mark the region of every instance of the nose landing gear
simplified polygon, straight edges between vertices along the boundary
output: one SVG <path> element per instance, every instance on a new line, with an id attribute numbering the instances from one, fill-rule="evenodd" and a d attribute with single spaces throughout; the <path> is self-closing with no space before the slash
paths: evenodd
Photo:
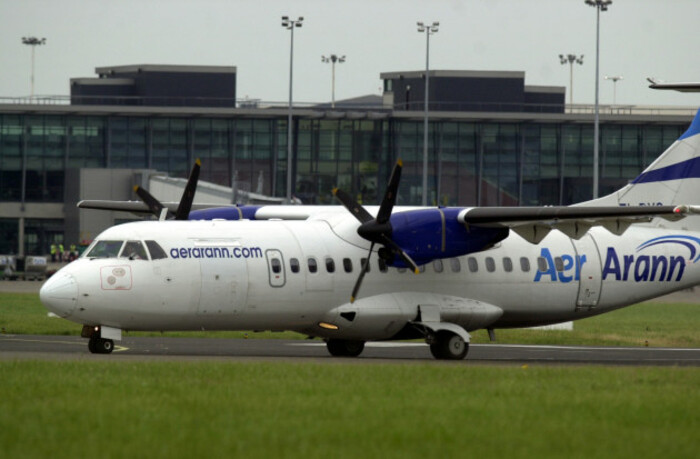
<path id="1" fill-rule="evenodd" d="M 114 344 L 113 340 L 109 339 L 105 339 L 96 337 L 91 337 L 88 343 L 88 348 L 91 353 L 100 354 L 108 354 L 112 352 L 114 348 Z"/>
<path id="2" fill-rule="evenodd" d="M 89 338 L 88 348 L 91 353 L 98 354 L 110 354 L 114 349 L 114 342 L 113 338 L 118 340 L 121 339 L 121 330 L 107 327 L 84 325 L 81 334 L 82 337 Z"/>

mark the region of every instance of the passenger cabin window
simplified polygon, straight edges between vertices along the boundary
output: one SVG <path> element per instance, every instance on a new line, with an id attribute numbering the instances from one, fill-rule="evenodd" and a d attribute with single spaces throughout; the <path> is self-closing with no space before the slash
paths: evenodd
<path id="1" fill-rule="evenodd" d="M 439 260 L 434 260 L 433 265 L 434 270 L 436 273 L 440 273 L 443 272 L 443 264 L 442 260 L 438 259 Z"/>
<path id="2" fill-rule="evenodd" d="M 345 258 L 343 259 L 343 263 L 344 271 L 347 273 L 351 273 L 353 269 L 351 259 L 347 258 Z"/>
<path id="3" fill-rule="evenodd" d="M 450 264 L 452 272 L 460 272 L 461 270 L 461 264 L 459 259 L 457 258 L 453 258 L 451 259 L 450 260 Z"/>
<path id="4" fill-rule="evenodd" d="M 157 242 L 152 240 L 147 240 L 145 242 L 149 252 L 152 260 L 163 259 L 168 258 L 167 254 Z"/>
<path id="5" fill-rule="evenodd" d="M 316 273 L 318 270 L 317 262 L 315 258 L 311 257 L 307 260 L 309 272 L 312 273 Z"/>
<path id="6" fill-rule="evenodd" d="M 525 257 L 521 257 L 520 259 L 520 263 L 521 269 L 523 272 L 529 272 L 530 270 L 530 264 L 529 259 Z"/>
<path id="7" fill-rule="evenodd" d="M 115 258 L 117 257 L 125 241 L 113 241 L 103 240 L 97 242 L 90 251 L 85 255 L 89 258 Z"/>
<path id="8" fill-rule="evenodd" d="M 564 270 L 564 263 L 561 257 L 555 257 L 554 261 L 556 270 L 559 272 L 563 272 Z"/>
<path id="9" fill-rule="evenodd" d="M 468 265 L 470 272 L 477 272 L 478 270 L 478 263 L 475 257 L 469 257 L 467 261 L 468 261 Z"/>
<path id="10" fill-rule="evenodd" d="M 276 258 L 272 258 L 270 261 L 271 267 L 273 273 L 278 274 L 281 272 L 281 263 L 280 259 Z"/>
<path id="11" fill-rule="evenodd" d="M 127 241 L 122 250 L 120 257 L 123 258 L 127 258 L 131 260 L 147 260 L 148 258 L 146 251 L 143 245 L 140 241 Z"/>
<path id="12" fill-rule="evenodd" d="M 325 261 L 326 269 L 328 273 L 333 273 L 335 270 L 335 264 L 333 259 L 329 257 L 326 257 Z"/>
<path id="13" fill-rule="evenodd" d="M 298 259 L 296 258 L 292 258 L 289 260 L 291 272 L 294 273 L 299 273 L 300 269 L 300 264 Z"/>
<path id="14" fill-rule="evenodd" d="M 491 257 L 486 257 L 485 262 L 486 268 L 488 272 L 494 272 L 496 267 L 495 262 L 495 260 Z"/>
<path id="15" fill-rule="evenodd" d="M 386 273 L 388 271 L 388 267 L 385 260 L 381 258 L 378 258 L 378 265 L 380 272 Z"/>
<path id="16" fill-rule="evenodd" d="M 549 268 L 548 265 L 547 260 L 543 257 L 539 257 L 537 258 L 538 270 L 541 272 L 547 272 Z"/>
<path id="17" fill-rule="evenodd" d="M 367 264 L 367 258 L 361 258 L 361 261 L 360 266 L 364 268 L 365 264 Z M 369 264 L 366 269 L 366 272 L 369 273 L 371 269 L 371 267 Z"/>
<path id="18" fill-rule="evenodd" d="M 513 264 L 511 258 L 508 257 L 504 257 L 503 260 L 503 267 L 505 272 L 512 272 L 513 268 Z"/>

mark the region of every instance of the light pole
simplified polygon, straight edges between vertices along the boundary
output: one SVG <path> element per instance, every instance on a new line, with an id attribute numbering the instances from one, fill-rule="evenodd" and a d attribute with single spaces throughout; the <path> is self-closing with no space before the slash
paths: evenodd
<path id="1" fill-rule="evenodd" d="M 290 20 L 288 16 L 282 16 L 282 26 L 291 32 L 290 47 L 289 91 L 288 115 L 287 162 L 287 191 L 286 196 L 288 203 L 291 203 L 292 197 L 292 152 L 293 148 L 292 143 L 293 136 L 292 125 L 292 111 L 293 107 L 292 103 L 293 73 L 293 59 L 294 37 L 294 29 L 302 27 L 303 19 L 300 15 L 297 20 Z"/>
<path id="2" fill-rule="evenodd" d="M 599 94 L 599 37 L 600 11 L 606 11 L 613 0 L 585 0 L 585 4 L 596 8 L 596 55 L 595 78 L 595 107 L 594 130 L 594 147 L 593 170 L 593 199 L 598 199 L 599 165 Z"/>
<path id="3" fill-rule="evenodd" d="M 429 86 L 429 62 L 430 36 L 438 32 L 439 22 L 434 22 L 430 25 L 426 26 L 423 22 L 417 22 L 417 32 L 426 34 L 426 59 L 424 108 L 424 129 L 423 152 L 423 167 L 422 190 L 422 206 L 427 206 L 428 171 L 428 140 Z"/>
<path id="4" fill-rule="evenodd" d="M 22 42 L 23 44 L 31 46 L 31 86 L 30 97 L 34 97 L 34 85 L 35 63 L 35 47 L 46 44 L 46 38 L 28 37 L 22 37 Z"/>
<path id="5" fill-rule="evenodd" d="M 613 82 L 614 91 L 613 94 L 613 107 L 616 103 L 616 83 L 620 80 L 624 80 L 623 76 L 607 76 L 607 75 L 603 77 L 605 80 L 609 80 Z"/>
<path id="6" fill-rule="evenodd" d="M 559 56 L 561 65 L 564 65 L 568 63 L 570 66 L 570 106 L 574 105 L 573 104 L 573 64 L 577 63 L 581 65 L 583 64 L 583 59 L 584 55 L 577 56 L 573 54 L 569 54 L 565 55 L 560 54 Z"/>
<path id="7" fill-rule="evenodd" d="M 345 62 L 346 57 L 344 55 L 339 57 L 332 53 L 329 57 L 321 56 L 322 62 L 327 63 L 332 63 L 332 103 L 331 107 L 335 109 L 335 66 L 336 62 L 340 64 Z"/>

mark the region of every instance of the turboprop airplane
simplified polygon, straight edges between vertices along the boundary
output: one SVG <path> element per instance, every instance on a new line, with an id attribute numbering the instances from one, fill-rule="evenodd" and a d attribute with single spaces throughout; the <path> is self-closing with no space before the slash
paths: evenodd
<path id="1" fill-rule="evenodd" d="M 688 130 L 642 173 L 622 189 L 600 199 L 564 207 L 394 208 L 402 164 L 398 160 L 380 206 L 364 208 L 341 190 L 333 190 L 342 206 L 255 206 L 192 210 L 193 187 L 187 190 L 172 220 L 168 218 L 169 209 L 143 190 L 136 192 L 148 203 L 135 202 L 126 206 L 154 212 L 161 220 L 120 224 L 102 232 L 80 258 L 60 270 L 44 284 L 39 295 L 44 306 L 59 316 L 81 324 L 91 353 L 110 353 L 124 330 L 289 330 L 324 339 L 333 356 L 360 356 L 366 341 L 424 338 L 437 359 L 462 359 L 467 355 L 472 330 L 544 325 L 590 317 L 700 283 L 700 220 L 700 171 L 700 110 Z"/>

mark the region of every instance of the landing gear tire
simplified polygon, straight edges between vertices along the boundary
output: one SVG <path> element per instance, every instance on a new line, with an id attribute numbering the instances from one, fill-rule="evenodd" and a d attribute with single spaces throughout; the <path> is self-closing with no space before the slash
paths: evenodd
<path id="1" fill-rule="evenodd" d="M 430 346 L 431 353 L 436 359 L 443 360 L 460 360 L 464 359 L 468 352 L 469 344 L 463 340 L 463 338 L 456 334 L 448 331 L 440 331 L 435 336 Z"/>
<path id="2" fill-rule="evenodd" d="M 327 342 L 327 348 L 330 354 L 337 357 L 357 357 L 362 353 L 365 343 L 364 341 L 343 340 L 337 339 L 329 339 Z"/>
<path id="3" fill-rule="evenodd" d="M 114 344 L 113 340 L 108 339 L 96 338 L 90 338 L 88 345 L 88 348 L 91 353 L 102 354 L 110 354 L 114 348 Z"/>

